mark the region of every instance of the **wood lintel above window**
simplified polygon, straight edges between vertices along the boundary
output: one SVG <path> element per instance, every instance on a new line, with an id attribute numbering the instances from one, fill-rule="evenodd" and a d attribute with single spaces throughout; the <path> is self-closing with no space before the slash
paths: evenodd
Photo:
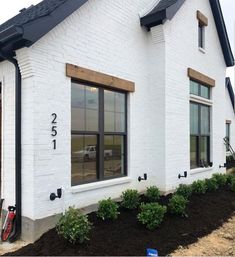
<path id="1" fill-rule="evenodd" d="M 188 68 L 188 77 L 193 80 L 195 81 L 211 87 L 215 87 L 215 85 L 216 81 L 213 79 L 195 70 L 191 68 Z"/>
<path id="2" fill-rule="evenodd" d="M 135 83 L 127 80 L 116 77 L 99 72 L 85 68 L 70 64 L 66 64 L 66 76 L 70 77 L 73 79 L 95 84 L 104 86 L 108 89 L 123 90 L 121 91 L 130 92 L 135 92 Z"/>
<path id="3" fill-rule="evenodd" d="M 197 13 L 197 18 L 200 24 L 200 25 L 204 26 L 208 26 L 208 18 L 202 13 L 198 10 Z"/>
<path id="4" fill-rule="evenodd" d="M 233 122 L 230 120 L 226 120 L 226 124 L 231 124 Z"/>

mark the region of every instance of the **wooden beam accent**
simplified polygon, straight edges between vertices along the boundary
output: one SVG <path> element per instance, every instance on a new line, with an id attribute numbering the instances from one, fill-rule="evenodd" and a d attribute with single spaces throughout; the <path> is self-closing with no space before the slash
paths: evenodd
<path id="1" fill-rule="evenodd" d="M 208 18 L 202 13 L 198 10 L 197 13 L 197 19 L 198 19 L 200 24 L 203 26 L 208 26 Z"/>
<path id="2" fill-rule="evenodd" d="M 195 70 L 191 68 L 188 68 L 188 77 L 193 80 L 197 82 L 201 83 L 208 86 L 215 87 L 215 85 L 216 81 L 213 79 Z"/>
<path id="3" fill-rule="evenodd" d="M 90 83 L 98 84 L 99 85 L 104 86 L 107 88 L 120 90 L 128 92 L 135 92 L 135 83 L 124 79 L 119 78 L 109 75 L 95 71 L 84 68 L 74 65 L 70 64 L 66 64 L 66 75 L 71 78 Z"/>
<path id="4" fill-rule="evenodd" d="M 233 122 L 230 120 L 226 120 L 226 124 L 231 124 Z"/>

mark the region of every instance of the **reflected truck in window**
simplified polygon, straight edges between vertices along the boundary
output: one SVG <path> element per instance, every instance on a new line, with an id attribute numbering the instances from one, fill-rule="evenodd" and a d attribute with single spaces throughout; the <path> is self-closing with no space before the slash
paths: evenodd
<path id="1" fill-rule="evenodd" d="M 97 146 L 86 146 L 84 150 L 78 151 L 73 153 L 78 157 L 79 160 L 89 161 L 90 160 L 96 159 L 97 154 L 96 147 Z M 107 159 L 113 156 L 113 154 L 112 150 L 104 150 L 104 157 Z"/>

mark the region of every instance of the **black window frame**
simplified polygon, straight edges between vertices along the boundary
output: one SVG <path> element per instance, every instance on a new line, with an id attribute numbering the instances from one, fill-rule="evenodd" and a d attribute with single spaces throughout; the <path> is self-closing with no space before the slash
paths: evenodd
<path id="1" fill-rule="evenodd" d="M 192 167 L 191 164 L 191 148 L 190 151 L 190 168 L 191 170 L 199 168 L 207 168 L 211 166 L 212 166 L 211 159 L 211 106 L 204 104 L 198 102 L 190 101 L 190 106 L 191 108 L 191 104 L 197 105 L 198 107 L 198 133 L 191 133 L 191 128 L 190 131 L 190 143 L 191 141 L 191 137 L 196 137 L 196 163 L 197 167 Z M 201 112 L 202 107 L 206 107 L 209 108 L 209 118 L 208 116 L 209 122 L 209 136 L 208 134 L 204 134 L 201 132 L 201 128 L 202 114 L 201 116 L 202 110 Z M 207 138 L 207 163 L 203 163 L 201 158 L 202 152 L 201 153 L 202 140 L 203 138 Z"/>
<path id="2" fill-rule="evenodd" d="M 229 148 L 231 137 L 231 123 L 227 122 L 226 123 L 226 152 L 230 152 L 230 146 Z"/>
<path id="3" fill-rule="evenodd" d="M 103 181 L 125 177 L 128 175 L 128 117 L 128 92 L 117 89 L 111 89 L 99 84 L 92 83 L 84 81 L 72 79 L 71 84 L 73 83 L 77 84 L 81 84 L 88 87 L 93 87 L 98 89 L 98 97 L 99 101 L 98 106 L 98 131 L 81 131 L 71 130 L 71 141 L 72 139 L 72 135 L 79 135 L 83 136 L 90 135 L 96 135 L 97 139 L 97 146 L 98 151 L 96 151 L 97 156 L 96 157 L 97 162 L 96 163 L 96 168 L 97 172 L 96 176 L 96 180 L 91 180 L 79 183 L 72 185 L 72 175 L 71 178 L 71 186 L 74 187 L 81 185 L 97 182 L 97 183 Z M 104 94 L 105 90 L 112 92 L 124 94 L 125 98 L 125 132 L 105 132 L 104 123 L 105 110 L 104 109 Z M 104 144 L 104 136 L 123 136 L 124 140 L 124 170 L 123 174 L 115 176 L 110 176 L 105 179 L 104 172 L 104 163 L 105 159 L 104 152 L 105 149 Z M 72 168 L 71 170 L 71 176 L 72 174 Z M 71 162 L 72 164 L 72 159 Z"/>
<path id="4" fill-rule="evenodd" d="M 205 26 L 199 22 L 198 25 L 198 47 L 204 50 L 205 50 Z"/>

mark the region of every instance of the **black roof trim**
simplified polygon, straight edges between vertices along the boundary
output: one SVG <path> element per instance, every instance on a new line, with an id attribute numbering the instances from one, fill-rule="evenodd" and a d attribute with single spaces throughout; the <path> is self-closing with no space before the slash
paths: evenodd
<path id="1" fill-rule="evenodd" d="M 149 13 L 145 16 L 140 19 L 141 25 L 146 27 L 148 30 L 152 27 L 162 24 L 167 20 L 171 20 L 182 5 L 186 1 L 182 0 L 160 0 L 156 7 Z M 235 63 L 229 40 L 223 15 L 221 7 L 219 0 L 209 0 L 214 18 L 219 38 L 223 53 L 225 62 L 228 67 L 234 66 Z"/>
<path id="2" fill-rule="evenodd" d="M 145 16 L 140 19 L 141 25 L 141 26 L 145 26 L 149 29 L 152 27 L 162 24 L 163 24 L 167 21 L 165 20 L 171 20 L 183 4 L 186 1 L 184 0 L 161 0 L 153 10 Z"/>
<path id="3" fill-rule="evenodd" d="M 226 87 L 228 90 L 231 101 L 233 108 L 234 112 L 235 110 L 235 97 L 231 81 L 229 77 L 227 77 L 226 80 Z"/>
<path id="4" fill-rule="evenodd" d="M 223 53 L 224 57 L 227 67 L 235 66 L 234 65 L 234 57 L 232 52 L 226 27 L 222 11 L 221 6 L 219 0 L 209 0 L 214 17 L 215 23 L 216 25 L 219 38 Z"/>
<path id="5" fill-rule="evenodd" d="M 44 0 L 36 5 L 32 6 L 27 9 L 23 10 L 17 15 L 0 26 L 0 50 L 4 52 L 9 55 L 14 55 L 14 51 L 25 46 L 28 47 L 36 42 L 45 35 L 57 25 L 88 1 L 89 0 Z M 0 61 L 4 60 L 0 58 Z"/>

